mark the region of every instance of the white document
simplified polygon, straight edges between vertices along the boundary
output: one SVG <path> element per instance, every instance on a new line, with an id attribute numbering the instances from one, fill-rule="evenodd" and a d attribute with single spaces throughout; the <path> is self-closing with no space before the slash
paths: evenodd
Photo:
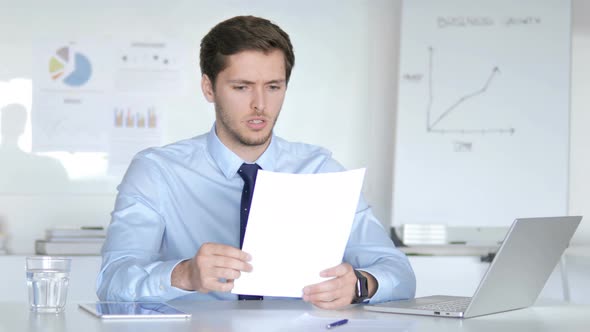
<path id="1" fill-rule="evenodd" d="M 252 255 L 253 272 L 243 274 L 236 280 L 232 292 L 237 294 L 291 297 L 301 297 L 303 287 L 327 280 L 319 276 L 320 271 L 341 264 L 361 192 L 365 169 L 359 169 L 345 172 L 313 174 L 292 174 L 268 172 L 262 170 L 258 172 L 251 208 L 242 250 Z"/>

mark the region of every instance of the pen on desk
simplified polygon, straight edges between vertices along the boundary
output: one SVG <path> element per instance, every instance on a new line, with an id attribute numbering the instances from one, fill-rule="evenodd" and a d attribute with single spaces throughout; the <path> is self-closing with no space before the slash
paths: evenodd
<path id="1" fill-rule="evenodd" d="M 337 321 L 326 325 L 326 329 L 330 329 L 334 327 L 340 326 L 346 324 L 348 321 L 348 319 L 344 319 Z"/>

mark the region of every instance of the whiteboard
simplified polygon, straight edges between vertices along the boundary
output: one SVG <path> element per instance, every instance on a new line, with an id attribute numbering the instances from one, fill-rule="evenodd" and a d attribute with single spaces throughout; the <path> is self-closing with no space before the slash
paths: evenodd
<path id="1" fill-rule="evenodd" d="M 569 125 L 571 2 L 559 0 L 495 1 L 481 0 L 411 0 L 403 3 L 398 106 L 394 171 L 394 191 L 392 209 L 393 225 L 413 223 L 438 223 L 456 226 L 507 226 L 517 217 L 562 215 L 567 213 Z"/>

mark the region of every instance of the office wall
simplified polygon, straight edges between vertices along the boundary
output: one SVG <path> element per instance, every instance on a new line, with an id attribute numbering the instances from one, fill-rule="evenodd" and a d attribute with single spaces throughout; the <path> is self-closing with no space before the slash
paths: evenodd
<path id="1" fill-rule="evenodd" d="M 590 133 L 587 129 L 590 124 L 590 60 L 590 12 L 590 2 L 585 0 L 575 0 L 573 4 L 572 68 L 571 115 L 570 134 L 570 151 L 569 210 L 572 215 L 583 215 L 584 219 L 574 237 L 573 243 L 589 245 L 590 243 Z"/>
<path id="2" fill-rule="evenodd" d="M 395 118 L 398 62 L 400 1 L 387 0 L 327 1 L 258 1 L 251 3 L 236 1 L 125 1 L 124 6 L 113 0 L 91 3 L 68 0 L 41 2 L 32 0 L 15 2 L 0 0 L 0 80 L 5 82 L 18 77 L 31 78 L 32 44 L 35 37 L 51 35 L 66 38 L 84 37 L 172 38 L 194 44 L 191 56 L 196 57 L 198 41 L 211 26 L 222 19 L 238 14 L 249 13 L 272 18 L 291 34 L 296 49 L 297 61 L 287 99 L 277 129 L 278 134 L 288 139 L 313 143 L 327 147 L 347 168 L 368 167 L 364 192 L 384 225 L 389 226 L 390 221 Z M 0 194 L 0 230 L 8 235 L 10 247 L 14 253 L 32 253 L 34 239 L 43 237 L 45 228 L 61 225 L 108 225 L 114 200 L 116 182 L 83 181 L 76 184 L 76 190 L 55 193 L 25 192 Z M 590 156 L 588 126 L 590 67 L 586 62 L 590 55 L 590 8 L 582 1 L 574 1 L 573 69 L 570 195 L 570 212 L 590 215 Z M 198 83 L 198 68 L 195 61 L 187 68 L 196 75 L 188 81 L 187 92 L 169 105 L 170 111 L 165 138 L 166 142 L 195 135 L 209 129 L 213 118 L 211 106 L 202 99 Z M 578 243 L 590 243 L 590 222 L 585 220 L 574 240 Z"/>
<path id="3" fill-rule="evenodd" d="M 388 207 L 391 177 L 387 175 L 390 168 L 391 128 L 386 124 L 392 122 L 395 99 L 395 67 L 396 19 L 399 3 L 388 1 L 259 1 L 249 3 L 238 1 L 139 1 L 87 3 L 71 0 L 60 0 L 49 3 L 34 1 L 14 3 L 3 1 L 0 22 L 1 61 L 12 65 L 0 67 L 0 81 L 5 82 L 20 78 L 31 79 L 34 67 L 32 63 L 40 58 L 36 52 L 39 42 L 56 40 L 75 41 L 94 40 L 173 41 L 183 45 L 187 51 L 186 89 L 175 97 L 166 99 L 166 120 L 163 143 L 194 136 L 211 128 L 213 110 L 200 93 L 197 57 L 199 40 L 216 23 L 223 19 L 240 14 L 252 14 L 267 17 L 281 25 L 291 36 L 297 57 L 287 96 L 276 133 L 290 140 L 307 142 L 325 146 L 348 168 L 367 167 L 366 193 L 384 225 L 388 225 Z M 46 227 L 108 224 L 119 179 L 100 174 L 92 178 L 73 178 L 69 168 L 70 182 L 67 187 L 40 185 L 50 183 L 51 174 L 42 170 L 37 171 L 44 176 L 36 181 L 24 178 L 0 190 L 0 218 L 3 232 L 8 234 L 10 247 L 14 253 L 32 253 L 34 239 L 43 237 Z M 26 182 L 31 188 L 18 185 Z M 387 107 L 387 112 L 375 111 Z M 31 107 L 30 101 L 24 106 Z"/>

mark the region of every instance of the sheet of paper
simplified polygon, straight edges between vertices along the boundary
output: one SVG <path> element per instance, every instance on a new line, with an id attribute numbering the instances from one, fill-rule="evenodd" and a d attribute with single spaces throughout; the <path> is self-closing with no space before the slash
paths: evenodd
<path id="1" fill-rule="evenodd" d="M 345 172 L 313 174 L 297 174 L 277 173 L 260 170 L 258 173 L 249 218 L 243 246 L 243 250 L 251 254 L 253 270 L 251 273 L 243 273 L 236 281 L 232 293 L 270 296 L 301 297 L 303 287 L 326 280 L 319 276 L 320 271 L 341 264 L 361 192 L 365 169 L 359 169 Z"/>

